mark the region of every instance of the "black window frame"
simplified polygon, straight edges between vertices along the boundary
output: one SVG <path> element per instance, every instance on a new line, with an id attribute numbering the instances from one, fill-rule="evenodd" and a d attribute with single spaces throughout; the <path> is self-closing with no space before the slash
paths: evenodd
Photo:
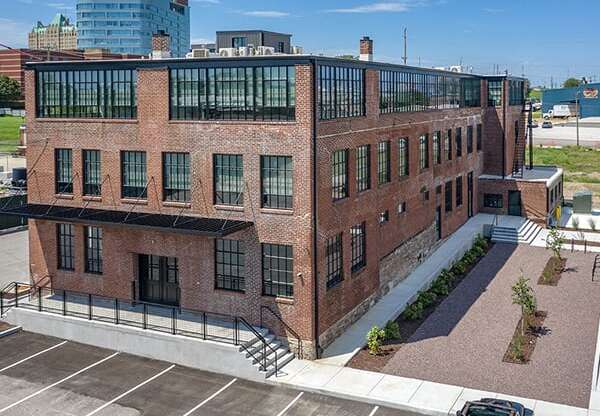
<path id="1" fill-rule="evenodd" d="M 147 155 L 145 151 L 133 151 L 125 150 L 120 152 L 121 160 L 121 197 L 125 199 L 147 199 L 148 195 L 147 189 L 148 185 L 147 174 Z"/>
<path id="2" fill-rule="evenodd" d="M 445 204 L 444 208 L 446 213 L 452 212 L 453 208 L 452 203 L 453 205 L 453 194 L 452 196 L 453 181 L 449 181 L 445 182 L 444 189 Z"/>
<path id="3" fill-rule="evenodd" d="M 458 176 L 455 181 L 455 203 L 457 208 L 463 205 L 463 178 L 462 176 Z"/>
<path id="4" fill-rule="evenodd" d="M 476 148 L 478 152 L 482 151 L 483 141 L 483 136 L 482 123 L 478 123 L 476 127 Z"/>
<path id="5" fill-rule="evenodd" d="M 292 156 L 270 155 L 261 155 L 261 208 L 289 210 L 293 209 L 293 188 L 294 184 L 293 177 L 293 161 Z M 283 190 L 283 193 L 267 193 L 268 188 L 277 191 Z M 270 172 L 276 172 L 277 174 L 274 179 L 266 175 Z M 274 168 L 272 162 L 276 162 Z"/>
<path id="6" fill-rule="evenodd" d="M 488 80 L 488 107 L 498 107 L 502 106 L 503 100 L 504 80 Z"/>
<path id="7" fill-rule="evenodd" d="M 318 116 L 320 120 L 329 120 L 342 118 L 363 117 L 366 113 L 365 78 L 365 70 L 362 68 L 355 68 L 348 66 L 318 65 L 317 74 Z"/>
<path id="8" fill-rule="evenodd" d="M 236 206 L 244 206 L 244 180 L 243 155 L 239 154 L 226 154 L 218 153 L 213 155 L 213 202 L 215 205 Z"/>
<path id="9" fill-rule="evenodd" d="M 331 177 L 332 199 L 334 201 L 338 201 L 347 198 L 349 195 L 349 185 L 348 181 L 349 171 L 349 149 L 340 149 L 335 151 L 331 155 Z"/>
<path id="10" fill-rule="evenodd" d="M 163 180 L 162 187 L 163 201 L 170 202 L 187 203 L 191 203 L 191 158 L 189 153 L 183 152 L 162 152 L 162 162 Z"/>
<path id="11" fill-rule="evenodd" d="M 449 161 L 453 160 L 453 151 L 454 153 L 453 144 L 453 139 L 452 141 L 453 134 L 453 130 L 451 129 L 447 129 L 445 137 L 445 146 L 446 160 Z"/>
<path id="12" fill-rule="evenodd" d="M 371 148 L 370 144 L 366 144 L 358 147 L 356 151 L 356 178 L 357 192 L 362 192 L 367 190 L 371 188 Z"/>
<path id="13" fill-rule="evenodd" d="M 433 160 L 435 165 L 438 165 L 442 163 L 442 150 L 441 135 L 441 131 L 435 131 L 433 134 L 432 138 L 433 154 Z"/>
<path id="14" fill-rule="evenodd" d="M 400 178 L 402 178 L 410 176 L 410 160 L 409 141 L 409 137 L 403 137 L 398 139 L 398 170 Z"/>
<path id="15" fill-rule="evenodd" d="M 471 126 L 470 124 L 468 127 L 467 125 L 467 154 L 472 154 L 473 152 L 473 133 L 474 133 L 472 124 Z"/>
<path id="16" fill-rule="evenodd" d="M 55 148 L 55 190 L 56 194 L 73 194 L 73 153 L 72 149 L 66 148 Z"/>
<path id="17" fill-rule="evenodd" d="M 455 138 L 456 152 L 456 157 L 457 159 L 462 157 L 463 152 L 462 133 L 462 127 L 457 127 L 456 130 Z"/>
<path id="18" fill-rule="evenodd" d="M 383 140 L 378 142 L 377 149 L 377 173 L 378 185 L 383 185 L 391 181 L 391 144 L 389 140 Z"/>
<path id="19" fill-rule="evenodd" d="M 59 270 L 70 271 L 75 271 L 75 228 L 74 224 L 62 223 L 56 223 L 57 243 L 57 267 Z"/>
<path id="20" fill-rule="evenodd" d="M 290 245 L 267 243 L 261 243 L 262 263 L 262 292 L 263 296 L 268 296 L 286 298 L 292 298 L 294 294 L 293 252 L 293 247 Z M 274 269 L 270 266 L 276 265 Z M 277 279 L 273 279 L 274 275 Z"/>
<path id="21" fill-rule="evenodd" d="M 430 167 L 429 156 L 429 134 L 424 134 L 419 136 L 419 163 L 420 171 L 424 171 Z"/>
<path id="22" fill-rule="evenodd" d="M 101 150 L 85 149 L 82 152 L 83 178 L 83 195 L 86 196 L 99 197 L 102 193 L 102 177 Z"/>
<path id="23" fill-rule="evenodd" d="M 350 230 L 351 240 L 351 271 L 356 272 L 362 269 L 366 266 L 367 262 L 366 241 L 366 222 L 363 221 L 362 223 L 352 226 Z"/>
<path id="24" fill-rule="evenodd" d="M 502 209 L 504 206 L 503 201 L 504 203 L 504 199 L 502 194 L 495 194 L 485 193 L 484 196 L 484 208 Z"/>
<path id="25" fill-rule="evenodd" d="M 325 252 L 326 254 L 326 263 L 327 267 L 326 284 L 327 289 L 331 289 L 339 284 L 344 280 L 343 265 L 343 233 L 339 233 L 327 239 Z"/>
<path id="26" fill-rule="evenodd" d="M 91 274 L 96 274 L 100 275 L 103 274 L 103 230 L 101 227 L 91 226 L 86 226 L 84 229 L 84 237 L 85 242 L 84 246 L 85 266 L 85 272 Z"/>
<path id="27" fill-rule="evenodd" d="M 240 240 L 228 239 L 221 239 L 217 238 L 214 243 L 215 257 L 215 289 L 245 293 L 246 289 L 245 246 L 244 242 Z"/>
<path id="28" fill-rule="evenodd" d="M 37 83 L 36 88 L 36 113 L 38 118 L 122 119 L 137 119 L 137 83 L 138 73 L 136 69 L 92 70 L 38 70 L 36 72 Z"/>

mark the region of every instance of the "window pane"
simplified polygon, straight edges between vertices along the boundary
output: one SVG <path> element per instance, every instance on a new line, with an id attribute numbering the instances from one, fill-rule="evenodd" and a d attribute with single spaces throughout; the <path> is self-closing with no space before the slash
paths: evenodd
<path id="1" fill-rule="evenodd" d="M 262 207 L 268 208 L 289 209 L 293 208 L 292 156 L 261 156 L 261 176 L 262 198 Z"/>
<path id="2" fill-rule="evenodd" d="M 163 153 L 163 198 L 165 201 L 188 202 L 191 200 L 190 183 L 190 155 L 187 153 Z"/>
<path id="3" fill-rule="evenodd" d="M 57 224 L 57 242 L 58 264 L 58 268 L 64 270 L 74 270 L 74 240 L 75 236 L 74 229 L 74 225 L 70 224 Z"/>
<path id="4" fill-rule="evenodd" d="M 214 204 L 228 205 L 243 206 L 243 191 L 244 187 L 243 174 L 243 159 L 242 155 L 237 155 L 215 154 L 213 158 Z"/>
<path id="5" fill-rule="evenodd" d="M 57 194 L 69 194 L 73 193 L 72 159 L 72 149 L 55 149 L 55 190 Z"/>
<path id="6" fill-rule="evenodd" d="M 293 297 L 293 253 L 292 246 L 272 244 L 262 244 L 262 267 L 263 289 L 263 294 L 268 296 L 287 297 Z"/>
<path id="7" fill-rule="evenodd" d="M 227 240 L 217 239 L 215 242 L 215 268 L 216 272 L 215 285 L 216 288 L 236 291 L 245 291 L 245 254 L 243 242 L 236 240 Z"/>
<path id="8" fill-rule="evenodd" d="M 146 153 L 138 151 L 122 151 L 121 156 L 122 194 L 122 198 L 139 198 L 143 199 L 147 198 Z"/>

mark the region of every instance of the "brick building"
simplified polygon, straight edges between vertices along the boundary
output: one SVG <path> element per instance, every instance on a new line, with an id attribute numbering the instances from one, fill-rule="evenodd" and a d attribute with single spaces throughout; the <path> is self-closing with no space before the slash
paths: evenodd
<path id="1" fill-rule="evenodd" d="M 483 208 L 480 176 L 498 181 L 523 172 L 525 80 L 511 77 L 488 77 L 371 62 L 373 43 L 362 40 L 361 52 L 366 62 L 312 56 L 108 61 L 29 64 L 26 72 L 29 188 L 29 204 L 12 212 L 30 217 L 31 280 L 38 285 L 239 316 L 291 339 L 290 329 L 303 340 L 305 355 L 312 358 L 421 262 L 437 244 Z"/>
<path id="2" fill-rule="evenodd" d="M 28 43 L 29 49 L 58 51 L 65 50 L 73 50 L 77 49 L 77 31 L 76 26 L 71 24 L 69 18 L 59 13 L 53 19 L 48 25 L 44 25 L 42 22 L 38 22 L 28 35 Z"/>

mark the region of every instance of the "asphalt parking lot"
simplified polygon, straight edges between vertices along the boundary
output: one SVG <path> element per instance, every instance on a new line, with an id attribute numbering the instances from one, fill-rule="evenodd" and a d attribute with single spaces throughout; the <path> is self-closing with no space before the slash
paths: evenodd
<path id="1" fill-rule="evenodd" d="M 0 339 L 0 415 L 91 416 L 177 415 L 182 416 L 218 415 L 237 416 L 308 416 L 326 415 L 347 416 L 416 416 L 416 414 L 327 396 L 256 383 L 178 366 L 166 363 L 26 332 L 20 332 Z"/>

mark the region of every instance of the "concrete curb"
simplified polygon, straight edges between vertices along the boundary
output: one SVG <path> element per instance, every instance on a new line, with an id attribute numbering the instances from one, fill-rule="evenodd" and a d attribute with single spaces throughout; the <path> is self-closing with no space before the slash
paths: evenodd
<path id="1" fill-rule="evenodd" d="M 0 338 L 6 337 L 12 335 L 21 331 L 23 327 L 19 326 L 15 326 L 4 331 L 0 332 Z"/>
<path id="2" fill-rule="evenodd" d="M 28 225 L 24 226 L 21 226 L 7 229 L 3 230 L 0 230 L 0 236 L 2 236 L 11 234 L 28 230 Z"/>

